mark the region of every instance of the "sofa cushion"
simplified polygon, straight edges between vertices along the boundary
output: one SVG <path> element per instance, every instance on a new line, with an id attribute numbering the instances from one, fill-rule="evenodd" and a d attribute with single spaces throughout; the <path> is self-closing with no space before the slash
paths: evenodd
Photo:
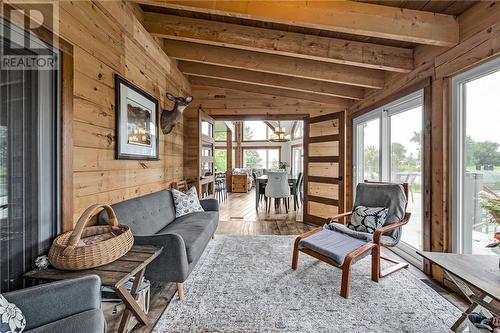
<path id="1" fill-rule="evenodd" d="M 218 212 L 208 211 L 206 212 L 198 212 L 185 215 L 177 219 L 159 232 L 157 234 L 177 234 L 183 238 L 185 244 L 188 262 L 190 263 L 196 260 L 200 257 L 209 241 L 216 229 L 218 224 Z"/>
<path id="2" fill-rule="evenodd" d="M 94 309 L 73 315 L 51 323 L 24 332 L 27 333 L 65 333 L 69 332 L 74 333 L 86 333 L 90 332 L 97 333 L 105 333 L 105 319 L 102 310 Z"/>
<path id="3" fill-rule="evenodd" d="M 197 212 L 203 212 L 204 210 L 200 204 L 200 203 L 196 189 L 196 187 L 192 187 L 185 193 L 172 188 L 172 194 L 175 206 L 176 218 L 192 213 Z"/>
<path id="4" fill-rule="evenodd" d="M 153 235 L 164 228 L 175 219 L 175 207 L 171 193 L 168 189 L 158 192 L 131 199 L 121 202 L 112 205 L 120 224 L 128 225 L 134 235 Z M 105 211 L 100 214 L 100 224 L 107 223 L 107 215 Z"/>
<path id="5" fill-rule="evenodd" d="M 14 304 L 7 301 L 4 296 L 0 294 L 0 332 L 4 332 L 19 333 L 25 329 L 26 325 L 26 320 L 21 310 Z"/>

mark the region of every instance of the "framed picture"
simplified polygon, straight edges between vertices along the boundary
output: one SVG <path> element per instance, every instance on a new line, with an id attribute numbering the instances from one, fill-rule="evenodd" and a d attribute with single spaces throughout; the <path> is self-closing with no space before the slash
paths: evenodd
<path id="1" fill-rule="evenodd" d="M 115 77 L 116 111 L 116 159 L 149 160 L 159 160 L 159 142 L 158 123 L 159 107 L 158 100 L 120 76 L 116 73 Z"/>

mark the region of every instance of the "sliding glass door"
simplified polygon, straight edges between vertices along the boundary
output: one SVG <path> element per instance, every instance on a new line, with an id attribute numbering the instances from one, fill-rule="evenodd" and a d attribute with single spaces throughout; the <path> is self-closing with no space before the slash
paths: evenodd
<path id="1" fill-rule="evenodd" d="M 33 268 L 34 259 L 39 255 L 47 252 L 55 235 L 60 232 L 59 223 L 59 132 L 58 90 L 60 86 L 58 70 L 49 70 L 1 69 L 0 74 L 0 293 L 23 287 L 23 274 Z M 4 43 L 15 44 L 8 36 L 20 35 L 21 31 L 0 18 L 0 31 L 10 33 L 0 36 L 0 59 L 3 55 Z M 18 52 L 20 56 L 33 54 L 31 50 L 24 49 L 18 44 Z"/>
<path id="2" fill-rule="evenodd" d="M 403 230 L 400 248 L 407 253 L 414 255 L 416 249 L 422 249 L 423 239 L 422 227 L 423 223 L 422 205 L 422 163 L 423 93 L 419 91 L 358 118 L 354 120 L 354 149 L 353 153 L 354 159 L 354 187 L 358 182 L 369 181 L 379 181 L 401 183 L 409 183 L 409 200 L 407 210 L 412 214 L 410 222 Z"/>
<path id="3" fill-rule="evenodd" d="M 453 192 L 453 205 L 452 214 L 454 239 L 453 244 L 453 252 L 480 254 L 500 254 L 499 247 L 487 247 L 494 242 L 495 233 L 500 232 L 500 132 L 498 128 L 500 121 L 500 59 L 496 59 L 454 78 L 452 83 L 453 91 Z"/>

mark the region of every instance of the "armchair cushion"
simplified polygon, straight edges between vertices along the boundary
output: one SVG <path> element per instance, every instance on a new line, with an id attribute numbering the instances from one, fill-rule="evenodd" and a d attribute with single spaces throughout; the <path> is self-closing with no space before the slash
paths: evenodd
<path id="1" fill-rule="evenodd" d="M 371 207 L 386 207 L 388 211 L 386 220 L 383 226 L 398 223 L 403 220 L 406 211 L 407 199 L 402 185 L 398 184 L 382 183 L 358 183 L 356 190 L 356 195 L 354 207 L 362 206 Z M 401 236 L 401 227 L 388 233 L 397 243 Z"/>
<path id="2" fill-rule="evenodd" d="M 351 229 L 356 231 L 365 232 L 373 234 L 375 230 L 381 228 L 385 223 L 388 211 L 388 209 L 384 207 L 373 207 L 357 206 L 353 211 L 350 221 L 347 223 L 347 227 Z"/>
<path id="3" fill-rule="evenodd" d="M 340 266 L 344 263 L 345 259 L 348 254 L 366 244 L 367 242 L 360 239 L 353 238 L 343 233 L 334 231 L 324 228 L 324 229 L 301 240 L 298 244 L 299 248 L 308 248 L 329 258 L 337 265 Z M 358 260 L 369 254 L 367 251 L 365 254 L 355 259 Z"/>

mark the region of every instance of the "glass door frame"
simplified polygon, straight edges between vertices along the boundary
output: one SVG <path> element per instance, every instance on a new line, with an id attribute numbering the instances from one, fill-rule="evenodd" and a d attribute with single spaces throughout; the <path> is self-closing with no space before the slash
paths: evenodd
<path id="1" fill-rule="evenodd" d="M 364 181 L 364 170 L 359 167 L 363 162 L 363 151 L 357 147 L 363 142 L 363 134 L 358 128 L 363 124 L 378 118 L 380 127 L 379 132 L 379 181 L 390 181 L 392 172 L 391 167 L 391 117 L 419 106 L 422 106 L 422 135 L 424 131 L 424 89 L 420 89 L 397 100 L 387 104 L 372 111 L 353 119 L 353 149 L 352 153 L 353 159 L 353 189 L 356 188 L 357 183 Z M 417 249 L 401 241 L 397 246 L 391 249 L 419 268 L 423 269 L 423 258 L 416 253 Z M 422 164 L 421 173 L 423 178 L 425 154 L 422 154 Z M 422 197 L 422 210 L 424 206 Z M 424 236 L 422 232 L 422 245 Z M 421 220 L 422 226 L 425 221 Z M 423 141 L 422 143 L 422 152 L 423 150 Z M 355 196 L 355 190 L 352 195 Z"/>
<path id="2" fill-rule="evenodd" d="M 452 253 L 463 253 L 466 241 L 465 234 L 463 230 L 463 211 L 464 209 L 463 198 L 465 167 L 464 151 L 466 135 L 466 111 L 465 107 L 466 103 L 465 84 L 498 71 L 500 70 L 500 58 L 497 58 L 453 77 L 451 81 L 452 109 L 452 136 L 451 140 L 452 152 L 451 172 L 452 200 L 451 218 L 452 234 Z"/>

